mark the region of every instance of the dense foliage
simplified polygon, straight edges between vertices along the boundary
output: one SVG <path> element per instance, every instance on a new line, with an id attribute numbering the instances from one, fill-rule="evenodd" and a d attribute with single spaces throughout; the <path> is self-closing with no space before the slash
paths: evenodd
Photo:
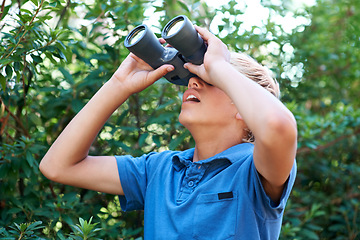
<path id="1" fill-rule="evenodd" d="M 249 28 L 242 17 L 248 6 L 232 1 L 217 9 L 210 7 L 203 1 L 196 0 L 178 1 L 169 0 L 159 1 L 116 1 L 24 0 L 12 1 L 0 0 L 0 7 L 0 144 L 0 237 L 7 239 L 45 238 L 50 239 L 89 239 L 93 237 L 105 239 L 136 238 L 142 235 L 142 212 L 122 213 L 117 197 L 62 185 L 49 181 L 42 176 L 38 169 L 39 162 L 51 144 L 66 125 L 116 69 L 128 53 L 122 44 L 128 31 L 151 16 L 159 18 L 152 27 L 157 34 L 167 21 L 176 15 L 185 14 L 197 25 L 209 27 L 224 40 L 232 50 L 245 51 L 270 68 L 281 85 L 282 100 L 295 115 L 298 123 L 299 138 L 297 159 L 298 167 L 298 177 L 284 216 L 281 239 L 360 239 L 360 112 L 359 108 L 360 72 L 358 65 L 360 58 L 360 2 L 356 0 L 318 0 L 316 6 L 305 8 L 293 8 L 295 2 L 263 0 L 262 4 L 268 15 L 267 19 Z M 109 120 L 94 143 L 90 154 L 101 155 L 130 154 L 136 156 L 155 150 L 174 149 L 185 149 L 194 145 L 189 133 L 177 122 L 182 88 L 161 80 L 144 91 L 131 97 Z M 279 20 L 286 20 L 290 18 L 303 21 L 289 31 Z"/>

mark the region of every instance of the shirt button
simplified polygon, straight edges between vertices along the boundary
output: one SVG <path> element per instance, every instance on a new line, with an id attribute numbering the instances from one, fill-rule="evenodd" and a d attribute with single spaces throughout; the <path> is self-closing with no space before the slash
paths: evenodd
<path id="1" fill-rule="evenodd" d="M 188 184 L 189 187 L 193 187 L 194 186 L 194 182 L 193 181 L 189 181 Z"/>

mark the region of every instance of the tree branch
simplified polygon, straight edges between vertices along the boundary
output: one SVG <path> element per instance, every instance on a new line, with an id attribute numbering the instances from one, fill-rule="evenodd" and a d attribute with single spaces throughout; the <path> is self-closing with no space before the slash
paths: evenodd
<path id="1" fill-rule="evenodd" d="M 67 4 L 66 5 L 63 9 L 61 13 L 60 17 L 57 23 L 55 28 L 57 29 L 59 27 L 60 23 L 64 17 L 68 8 L 69 8 L 70 4 L 70 0 L 67 0 Z"/>
<path id="2" fill-rule="evenodd" d="M 12 113 L 8 107 L 6 106 L 1 97 L 0 98 L 0 104 L 2 104 L 3 105 L 5 109 L 16 122 L 23 132 L 26 137 L 30 138 L 30 134 L 29 133 L 23 125 L 20 119 Z"/>
<path id="3" fill-rule="evenodd" d="M 3 0 L 1 7 L 0 18 L 1 21 L 3 13 L 4 12 L 5 2 L 7 0 Z"/>
<path id="4" fill-rule="evenodd" d="M 20 44 L 22 40 L 27 32 L 26 28 L 16 44 L 11 51 L 7 54 L 5 53 L 1 58 L 1 59 L 5 59 L 9 57 L 16 49 Z M 31 25 L 35 19 L 38 14 L 44 3 L 44 0 L 41 0 L 39 5 L 34 14 L 34 15 L 30 21 L 28 25 L 28 26 L 32 26 Z M 21 26 L 19 30 L 20 33 L 24 27 L 25 26 Z M 0 69 L 1 70 L 5 65 L 3 65 Z M 20 7 L 19 8 L 20 10 Z"/>
<path id="5" fill-rule="evenodd" d="M 300 148 L 297 150 L 297 154 L 304 154 L 312 152 L 318 152 L 330 147 L 343 140 L 360 134 L 360 128 L 356 130 L 351 134 L 341 136 L 323 145 L 320 145 L 315 148 L 304 147 Z"/>

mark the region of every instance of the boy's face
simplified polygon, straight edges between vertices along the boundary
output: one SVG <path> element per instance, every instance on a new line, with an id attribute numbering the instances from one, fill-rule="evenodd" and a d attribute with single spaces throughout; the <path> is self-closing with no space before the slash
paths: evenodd
<path id="1" fill-rule="evenodd" d="M 210 85 L 198 78 L 195 77 L 190 79 L 187 90 L 183 94 L 182 108 L 179 117 L 179 121 L 187 128 L 194 126 L 211 127 L 213 126 L 218 127 L 223 127 L 236 121 L 235 116 L 237 112 L 236 106 L 232 102 L 232 101 L 223 91 L 216 87 Z"/>

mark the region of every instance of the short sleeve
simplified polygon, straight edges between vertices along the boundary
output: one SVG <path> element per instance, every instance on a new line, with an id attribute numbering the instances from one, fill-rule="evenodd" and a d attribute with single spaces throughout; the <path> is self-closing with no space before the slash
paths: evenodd
<path id="1" fill-rule="evenodd" d="M 137 158 L 127 155 L 123 156 L 115 156 L 116 158 L 117 164 L 121 185 L 124 191 L 124 195 L 119 196 L 121 207 L 123 211 L 138 210 L 142 210 L 144 207 L 144 199 L 147 181 L 146 166 L 146 160 L 149 155 L 145 155 Z"/>
<path id="2" fill-rule="evenodd" d="M 249 194 L 250 200 L 254 205 L 254 209 L 257 213 L 257 214 L 265 219 L 276 219 L 282 216 L 284 210 L 288 199 L 295 181 L 297 168 L 296 161 L 294 159 L 294 163 L 289 176 L 288 180 L 286 181 L 282 195 L 278 204 L 274 203 L 271 199 L 266 193 L 264 189 L 258 172 L 253 161 L 251 161 L 250 168 L 249 180 L 250 184 L 249 183 L 249 188 L 254 190 L 249 190 Z"/>

